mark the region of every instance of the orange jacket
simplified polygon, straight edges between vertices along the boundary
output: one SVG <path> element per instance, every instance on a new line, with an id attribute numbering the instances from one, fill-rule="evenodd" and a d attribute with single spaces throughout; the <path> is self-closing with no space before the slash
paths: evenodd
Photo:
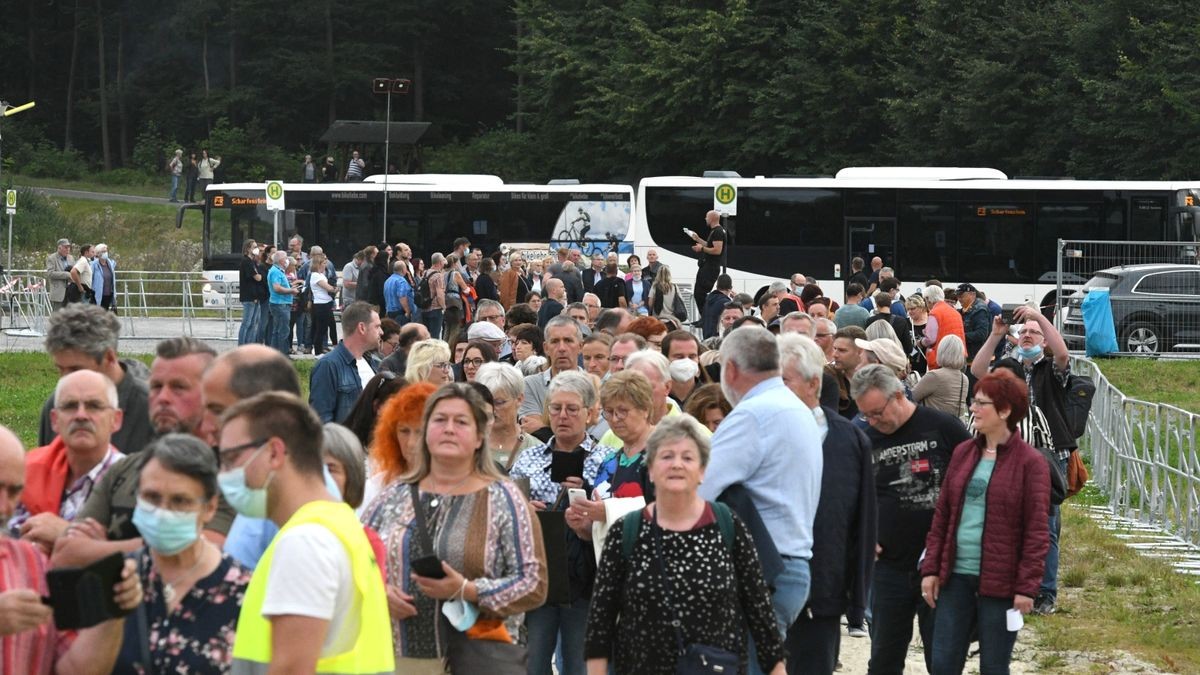
<path id="1" fill-rule="evenodd" d="M 945 301 L 939 301 L 929 309 L 929 313 L 937 322 L 937 339 L 935 343 L 926 353 L 929 370 L 938 367 L 936 356 L 938 345 L 948 335 L 956 335 L 966 344 L 962 315 Z"/>

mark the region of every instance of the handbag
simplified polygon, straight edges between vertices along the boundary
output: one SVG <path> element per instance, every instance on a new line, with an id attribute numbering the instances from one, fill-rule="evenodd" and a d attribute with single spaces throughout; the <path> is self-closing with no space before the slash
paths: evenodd
<path id="1" fill-rule="evenodd" d="M 723 648 L 700 644 L 685 645 L 679 619 L 671 621 L 673 628 L 679 653 L 675 671 L 676 675 L 710 675 L 716 673 L 738 673 L 740 665 L 740 656 Z M 671 591 L 670 580 L 666 570 L 661 548 L 662 529 L 658 524 L 656 507 L 653 512 L 654 544 L 655 556 L 662 579 L 664 590 L 664 605 L 671 610 Z"/>
<path id="2" fill-rule="evenodd" d="M 1068 498 L 1073 496 L 1083 489 L 1087 482 L 1090 476 L 1087 468 L 1082 459 L 1078 450 L 1072 450 L 1068 459 L 1066 489 L 1066 497 Z"/>

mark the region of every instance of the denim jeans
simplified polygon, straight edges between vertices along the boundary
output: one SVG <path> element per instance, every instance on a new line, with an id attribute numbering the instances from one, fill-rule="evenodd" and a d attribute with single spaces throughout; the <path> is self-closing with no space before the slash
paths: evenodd
<path id="1" fill-rule="evenodd" d="M 261 309 L 259 303 L 255 301 L 242 302 L 243 311 L 241 324 L 239 329 L 238 338 L 238 346 L 254 342 L 259 332 L 260 325 L 265 317 L 260 314 Z"/>
<path id="2" fill-rule="evenodd" d="M 558 675 L 585 675 L 584 640 L 590 600 L 580 598 L 568 607 L 554 606 L 544 606 L 526 614 L 528 661 L 528 675 L 551 675 L 555 652 L 561 636 L 563 663 Z"/>
<path id="3" fill-rule="evenodd" d="M 261 300 L 257 302 L 259 309 L 259 318 L 257 335 L 253 336 L 252 342 L 265 345 L 269 320 L 269 300 Z"/>
<path id="4" fill-rule="evenodd" d="M 440 338 L 442 329 L 444 309 L 428 309 L 421 312 L 421 321 L 426 327 L 433 338 Z"/>
<path id="5" fill-rule="evenodd" d="M 931 675 L 957 675 L 963 670 L 971 637 L 971 626 L 977 624 L 980 649 L 980 675 L 1007 675 L 1012 652 L 1017 633 L 1007 630 L 1006 613 L 1013 605 L 1013 600 L 978 596 L 979 577 L 953 573 L 939 592 L 934 620 Z"/>
<path id="6" fill-rule="evenodd" d="M 904 671 L 905 661 L 912 636 L 913 615 L 917 617 L 924 650 L 927 669 L 931 669 L 932 632 L 933 628 L 932 611 L 921 597 L 920 583 L 922 579 L 915 563 L 909 564 L 878 560 L 875 565 L 870 629 L 871 643 L 871 656 L 868 673 L 872 675 L 901 675 Z"/>
<path id="7" fill-rule="evenodd" d="M 291 303 L 270 303 L 269 312 L 271 324 L 271 333 L 268 337 L 268 345 L 276 349 L 286 356 L 289 352 L 288 330 L 291 308 Z"/>
<path id="8" fill-rule="evenodd" d="M 296 345 L 299 351 L 309 349 L 313 346 L 311 338 L 311 319 L 308 312 L 301 311 L 296 322 Z"/>
<path id="9" fill-rule="evenodd" d="M 1057 581 L 1060 552 L 1059 544 L 1061 528 L 1061 516 L 1060 505 L 1052 505 L 1049 517 L 1049 532 L 1050 546 L 1044 561 L 1044 573 L 1040 588 L 1039 593 L 1056 601 L 1057 595 Z M 1059 464 L 1063 476 L 1067 476 L 1067 468 L 1068 460 L 1060 460 Z"/>
<path id="10" fill-rule="evenodd" d="M 177 197 L 178 189 L 180 184 L 181 176 L 177 175 L 172 175 L 172 182 L 169 199 L 173 202 L 177 201 Z"/>
<path id="11" fill-rule="evenodd" d="M 777 629 L 781 639 L 787 635 L 789 628 L 799 616 L 808 599 L 811 585 L 811 573 L 808 560 L 803 558 L 783 557 L 784 570 L 774 580 L 775 589 L 771 596 L 772 606 L 777 622 Z M 755 646 L 752 638 L 749 642 L 749 674 L 759 675 L 763 673 L 758 663 Z"/>

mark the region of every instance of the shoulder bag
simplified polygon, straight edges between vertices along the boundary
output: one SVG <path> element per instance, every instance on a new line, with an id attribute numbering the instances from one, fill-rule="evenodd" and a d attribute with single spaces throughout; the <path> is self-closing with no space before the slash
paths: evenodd
<path id="1" fill-rule="evenodd" d="M 526 675 L 528 655 L 525 647 L 512 643 L 501 619 L 485 619 L 480 617 L 472 628 L 465 632 L 458 631 L 442 620 L 440 608 L 442 601 L 437 601 L 438 613 L 435 619 L 439 630 L 447 633 L 445 660 L 447 671 L 453 675 L 470 675 L 481 673 L 492 675 Z M 419 484 L 413 483 L 410 487 L 417 538 L 426 556 L 436 556 L 424 514 L 420 504 Z"/>
<path id="2" fill-rule="evenodd" d="M 662 579 L 664 591 L 664 602 L 669 612 L 677 617 L 671 621 L 674 632 L 679 655 L 675 671 L 676 675 L 708 675 L 716 673 L 738 673 L 740 666 L 740 655 L 721 648 L 702 644 L 685 645 L 678 613 L 671 605 L 671 590 L 670 579 L 667 573 L 661 548 L 662 529 L 658 524 L 656 507 L 653 512 L 653 541 L 657 563 Z M 719 507 L 713 503 L 714 510 Z M 640 513 L 633 516 L 640 518 Z"/>

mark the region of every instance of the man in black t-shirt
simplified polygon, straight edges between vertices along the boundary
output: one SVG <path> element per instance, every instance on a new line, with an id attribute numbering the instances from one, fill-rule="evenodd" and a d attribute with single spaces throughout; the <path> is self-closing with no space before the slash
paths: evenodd
<path id="1" fill-rule="evenodd" d="M 627 306 L 626 295 L 626 281 L 618 277 L 618 266 L 614 263 L 608 263 L 604 269 L 604 278 L 596 282 L 593 289 L 594 294 L 599 297 L 602 308 L 623 308 Z"/>
<path id="2" fill-rule="evenodd" d="M 702 316 L 705 299 L 720 273 L 721 261 L 727 237 L 726 229 L 720 225 L 720 213 L 712 209 L 706 214 L 705 218 L 709 231 L 706 239 L 702 239 L 695 231 L 687 230 L 689 235 L 695 243 L 691 249 L 700 255 L 695 285 L 693 289 L 693 298 Z"/>
<path id="3" fill-rule="evenodd" d="M 919 407 L 905 397 L 903 384 L 887 366 L 870 365 L 857 369 L 851 381 L 851 392 L 861 413 L 871 427 L 866 431 L 872 445 L 878 512 L 877 558 L 873 583 L 870 674 L 902 673 L 911 637 L 913 616 L 917 616 L 927 664 L 931 670 L 932 611 L 922 600 L 918 563 L 933 516 L 942 482 L 954 448 L 971 437 L 956 417 L 929 407 Z"/>
<path id="4" fill-rule="evenodd" d="M 865 262 L 861 257 L 855 256 L 851 262 L 851 274 L 847 281 L 847 286 L 852 283 L 859 283 L 865 290 L 870 284 L 869 279 L 864 272 Z"/>

